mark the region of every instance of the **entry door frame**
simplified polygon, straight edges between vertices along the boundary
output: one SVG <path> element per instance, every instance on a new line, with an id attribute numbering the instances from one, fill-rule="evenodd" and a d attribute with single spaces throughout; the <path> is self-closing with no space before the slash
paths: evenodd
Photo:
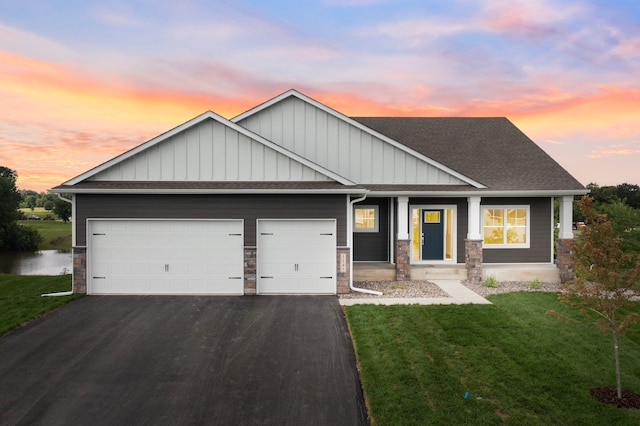
<path id="1" fill-rule="evenodd" d="M 417 204 L 409 206 L 409 221 L 411 228 L 410 236 L 411 240 L 410 245 L 411 249 L 410 262 L 412 264 L 457 264 L 457 205 L 453 204 Z M 419 210 L 419 232 L 416 238 L 420 238 L 422 231 L 422 224 L 423 220 L 422 213 L 425 210 L 443 210 L 442 218 L 444 227 L 443 238 L 446 238 L 446 230 L 448 225 L 447 210 L 452 210 L 451 219 L 451 250 L 452 258 L 439 260 L 422 260 L 422 241 L 418 241 L 419 251 L 417 259 L 414 252 L 416 248 L 415 241 L 416 235 L 414 232 L 413 214 L 415 210 Z M 446 254 L 446 241 L 443 241 L 444 247 L 444 251 L 443 258 Z"/>

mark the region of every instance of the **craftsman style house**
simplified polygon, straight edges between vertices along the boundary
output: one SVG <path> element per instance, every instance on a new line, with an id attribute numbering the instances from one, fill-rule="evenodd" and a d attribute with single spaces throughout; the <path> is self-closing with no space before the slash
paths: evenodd
<path id="1" fill-rule="evenodd" d="M 354 275 L 369 273 L 368 279 L 427 279 L 440 273 L 477 281 L 488 275 L 528 276 L 559 280 L 572 276 L 567 242 L 572 239 L 572 198 L 588 191 L 506 118 L 420 118 L 348 117 L 292 89 L 230 120 L 209 111 L 52 189 L 56 193 L 72 194 L 73 221 L 74 291 L 98 294 L 333 294 L 351 291 Z M 560 200 L 559 235 L 554 236 L 554 199 Z"/>

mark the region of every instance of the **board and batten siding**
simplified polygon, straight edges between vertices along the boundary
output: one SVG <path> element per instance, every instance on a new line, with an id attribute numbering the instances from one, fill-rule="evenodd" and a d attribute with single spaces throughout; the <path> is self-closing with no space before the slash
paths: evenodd
<path id="1" fill-rule="evenodd" d="M 337 246 L 346 246 L 347 204 L 345 195 L 156 195 L 76 194 L 76 216 L 73 221 L 76 228 L 77 246 L 86 246 L 86 227 L 88 218 L 167 219 L 244 219 L 244 245 L 251 247 L 256 246 L 256 219 L 337 219 Z"/>
<path id="2" fill-rule="evenodd" d="M 213 119 L 207 119 L 170 137 L 127 159 L 122 161 L 95 175 L 89 180 L 130 181 L 329 181 L 330 179 L 307 166 Z"/>
<path id="3" fill-rule="evenodd" d="M 461 180 L 438 168 L 343 120 L 315 106 L 295 97 L 289 97 L 239 121 L 238 124 L 285 148 L 351 180 L 363 184 L 464 184 Z"/>
<path id="4" fill-rule="evenodd" d="M 493 206 L 526 205 L 530 206 L 530 248 L 515 248 L 511 249 L 505 248 L 483 248 L 483 263 L 548 263 L 553 261 L 552 242 L 552 235 L 553 229 L 551 213 L 551 198 L 483 198 L 481 201 L 481 206 Z"/>

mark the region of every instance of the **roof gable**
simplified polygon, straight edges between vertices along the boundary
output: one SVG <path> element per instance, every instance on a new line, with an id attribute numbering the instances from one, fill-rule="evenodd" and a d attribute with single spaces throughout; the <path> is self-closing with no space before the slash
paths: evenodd
<path id="1" fill-rule="evenodd" d="M 84 181 L 211 181 L 215 182 L 236 181 L 335 181 L 345 185 L 354 185 L 351 181 L 249 131 L 212 112 L 208 111 L 197 117 L 109 161 L 68 181 L 63 185 L 74 185 Z"/>
<path id="2" fill-rule="evenodd" d="M 456 117 L 436 118 L 414 117 L 357 117 L 353 119 L 394 139 L 431 158 L 448 165 L 475 180 L 483 183 L 490 190 L 584 190 L 584 187 L 561 166 L 506 118 L 502 117 L 482 118 L 464 118 Z"/>
<path id="3" fill-rule="evenodd" d="M 230 120 L 294 152 L 359 184 L 423 184 L 456 185 L 465 184 L 477 188 L 483 188 L 482 184 L 435 160 L 310 98 L 294 90 L 290 90 Z"/>

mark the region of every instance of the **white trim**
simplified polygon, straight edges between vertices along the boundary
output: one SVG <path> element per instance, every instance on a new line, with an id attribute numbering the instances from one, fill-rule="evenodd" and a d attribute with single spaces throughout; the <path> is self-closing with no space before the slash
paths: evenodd
<path id="1" fill-rule="evenodd" d="M 379 224 L 380 218 L 379 205 L 361 205 L 357 204 L 359 205 L 354 205 L 353 214 L 353 220 L 354 226 L 353 233 L 380 233 Z M 355 213 L 359 209 L 370 209 L 374 210 L 374 228 L 356 228 L 355 225 L 356 222 Z"/>
<path id="2" fill-rule="evenodd" d="M 369 191 L 369 197 L 396 197 L 400 196 L 417 197 L 430 197 L 453 198 L 465 198 L 470 196 L 493 197 L 540 197 L 563 196 L 583 195 L 589 193 L 589 190 L 506 190 L 502 191 L 498 190 L 488 190 L 448 191 L 380 191 Z M 362 185 L 365 187 L 368 185 Z"/>
<path id="3" fill-rule="evenodd" d="M 155 137 L 144 143 L 110 160 L 70 180 L 66 181 L 63 185 L 74 185 L 91 177 L 141 152 L 146 150 L 171 137 L 179 133 L 208 119 L 212 119 L 258 142 L 259 142 L 285 156 L 304 165 L 325 176 L 344 185 L 349 186 L 355 185 L 355 183 L 336 173 L 292 152 L 281 146 L 276 144 L 253 132 L 211 111 L 208 111 L 160 135 Z"/>
<path id="4" fill-rule="evenodd" d="M 526 249 L 530 248 L 531 243 L 530 239 L 531 221 L 530 205 L 481 205 L 481 221 L 482 227 L 481 232 L 483 243 L 483 249 Z M 526 209 L 526 244 L 489 244 L 484 241 L 484 213 L 485 209 L 501 209 L 504 211 L 503 226 L 503 236 L 507 229 L 506 222 L 506 209 Z"/>
<path id="5" fill-rule="evenodd" d="M 435 205 L 431 204 L 413 204 L 409 206 L 410 221 L 411 223 L 409 259 L 411 265 L 425 265 L 434 264 L 438 265 L 447 264 L 457 264 L 457 225 L 458 221 L 457 214 L 457 205 L 453 204 L 449 205 L 443 204 L 439 204 Z M 451 226 L 452 232 L 452 259 L 432 260 L 413 259 L 413 228 L 412 217 L 414 209 L 423 210 L 445 210 L 445 219 L 446 217 L 446 209 L 452 209 L 452 222 Z M 446 247 L 446 232 L 443 232 L 443 239 L 444 247 Z M 444 228 L 446 231 L 446 222 Z"/>
<path id="6" fill-rule="evenodd" d="M 370 128 L 347 116 L 305 95 L 293 89 L 291 89 L 231 119 L 232 123 L 236 123 L 269 107 L 287 98 L 292 96 L 310 104 L 334 117 L 347 123 L 403 151 L 408 154 L 421 160 L 447 173 L 477 188 L 486 188 L 486 186 L 418 152 Z"/>
<path id="7" fill-rule="evenodd" d="M 168 195 L 175 194 L 355 194 L 369 193 L 363 189 L 356 189 L 347 187 L 343 189 L 241 189 L 145 189 L 141 188 L 131 189 L 116 188 L 84 189 L 79 189 L 69 185 L 69 188 L 51 189 L 50 192 L 55 193 L 86 194 L 164 194 Z"/>

